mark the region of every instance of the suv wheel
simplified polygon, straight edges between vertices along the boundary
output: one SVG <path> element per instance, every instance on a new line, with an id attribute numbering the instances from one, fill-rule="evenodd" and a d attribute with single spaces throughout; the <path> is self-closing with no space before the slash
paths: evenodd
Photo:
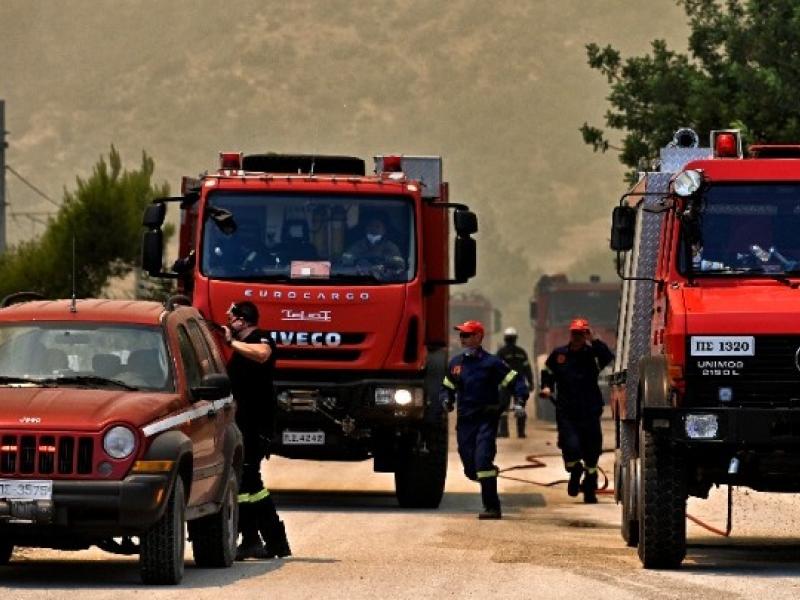
<path id="1" fill-rule="evenodd" d="M 141 536 L 140 561 L 140 571 L 143 582 L 149 584 L 178 584 L 182 580 L 184 571 L 185 523 L 185 505 L 184 486 L 181 478 L 177 477 L 162 517 Z"/>
<path id="2" fill-rule="evenodd" d="M 686 554 L 686 484 L 678 449 L 667 440 L 651 432 L 646 431 L 640 426 L 640 443 L 641 463 L 640 488 L 638 496 L 639 512 L 639 530 L 638 553 L 643 566 L 648 569 L 656 568 L 678 568 Z"/>
<path id="3" fill-rule="evenodd" d="M 442 423 L 425 426 L 422 433 L 425 452 L 410 448 L 401 453 L 395 474 L 396 496 L 401 507 L 408 508 L 438 508 L 443 495 L 447 469 L 448 439 L 447 418 Z"/>
<path id="4" fill-rule="evenodd" d="M 231 472 L 228 479 L 224 494 L 221 508 L 217 513 L 188 522 L 188 525 L 195 563 L 198 567 L 217 568 L 230 567 L 235 557 L 238 532 L 238 487 L 235 473 Z"/>

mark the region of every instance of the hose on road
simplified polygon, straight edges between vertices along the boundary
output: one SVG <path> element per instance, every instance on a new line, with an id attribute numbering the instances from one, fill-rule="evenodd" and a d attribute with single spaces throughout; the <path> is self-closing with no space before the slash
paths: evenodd
<path id="1" fill-rule="evenodd" d="M 526 464 L 516 465 L 498 470 L 498 477 L 509 480 L 547 488 L 568 483 L 568 479 L 560 479 L 547 482 L 538 481 L 507 475 L 507 473 L 514 471 L 541 468 L 548 466 L 540 459 L 549 458 L 561 458 L 561 453 L 548 453 L 546 454 L 533 454 L 525 456 Z M 719 529 L 687 513 L 686 518 L 701 527 L 715 534 L 725 537 L 730 537 L 732 529 L 732 487 L 728 485 L 727 512 L 726 530 Z M 605 471 L 598 465 L 598 471 L 602 477 L 602 481 L 598 487 L 597 494 L 614 495 L 614 490 L 609 485 L 609 478 Z M 609 453 L 614 451 L 606 449 L 602 453 Z"/>

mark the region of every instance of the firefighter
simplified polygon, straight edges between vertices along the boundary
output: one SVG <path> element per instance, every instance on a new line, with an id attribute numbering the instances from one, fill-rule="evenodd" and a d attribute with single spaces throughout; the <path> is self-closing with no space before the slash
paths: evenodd
<path id="1" fill-rule="evenodd" d="M 497 356 L 518 373 L 524 376 L 530 390 L 533 379 L 533 374 L 527 354 L 524 349 L 516 345 L 518 337 L 516 329 L 512 327 L 507 327 L 504 332 L 504 346 L 498 350 Z M 501 391 L 502 404 L 504 409 L 499 424 L 498 437 L 509 437 L 508 416 L 508 411 L 510 404 L 511 396 L 507 388 Z M 525 398 L 523 402 L 514 402 L 513 409 L 516 420 L 518 438 L 526 438 L 525 428 L 527 416 L 525 410 Z"/>
<path id="2" fill-rule="evenodd" d="M 458 448 L 465 474 L 469 479 L 480 483 L 484 510 L 477 515 L 481 519 L 501 519 L 501 507 L 497 489 L 498 470 L 494 463 L 499 415 L 501 411 L 499 389 L 511 388 L 516 399 L 527 398 L 528 390 L 524 378 L 497 357 L 484 350 L 481 346 L 485 330 L 480 322 L 471 320 L 456 326 L 464 351 L 450 361 L 447 373 L 442 382 L 441 397 L 444 407 L 451 412 L 458 405 L 456 429 Z"/>
<path id="3" fill-rule="evenodd" d="M 561 449 L 566 469 L 570 473 L 567 491 L 573 498 L 583 491 L 585 503 L 597 503 L 597 465 L 602 449 L 602 434 L 600 420 L 603 409 L 603 399 L 598 383 L 599 372 L 613 360 L 613 354 L 604 342 L 593 338 L 588 320 L 576 317 L 570 324 L 570 339 L 567 345 L 556 348 L 549 356 L 541 375 L 542 387 L 540 394 L 555 401 L 558 435 L 558 445 Z"/>
<path id="4" fill-rule="evenodd" d="M 242 432 L 244 441 L 244 461 L 239 496 L 239 526 L 243 541 L 237 550 L 236 559 L 285 557 L 291 554 L 283 522 L 279 518 L 269 490 L 264 487 L 260 471 L 261 461 L 269 451 L 270 437 L 274 429 L 274 419 L 276 407 L 272 382 L 273 376 L 275 343 L 268 333 L 257 328 L 259 316 L 257 308 L 253 303 L 245 301 L 231 305 L 228 312 L 228 327 L 223 327 L 225 340 L 232 350 L 228 368 L 233 395 L 237 405 L 236 422 Z"/>

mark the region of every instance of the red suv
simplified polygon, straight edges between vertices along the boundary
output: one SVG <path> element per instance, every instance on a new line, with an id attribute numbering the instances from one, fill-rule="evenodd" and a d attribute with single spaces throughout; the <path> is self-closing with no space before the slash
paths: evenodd
<path id="1" fill-rule="evenodd" d="M 202 567 L 228 567 L 236 554 L 238 481 L 242 458 L 242 438 L 233 418 L 235 409 L 223 361 L 207 325 L 197 310 L 182 305 L 170 310 L 155 302 L 96 300 L 24 302 L 0 309 L 0 565 L 9 562 L 14 546 L 46 547 L 67 550 L 85 549 L 92 545 L 117 553 L 139 554 L 142 580 L 147 583 L 176 584 L 183 578 L 186 522 L 196 564 Z"/>

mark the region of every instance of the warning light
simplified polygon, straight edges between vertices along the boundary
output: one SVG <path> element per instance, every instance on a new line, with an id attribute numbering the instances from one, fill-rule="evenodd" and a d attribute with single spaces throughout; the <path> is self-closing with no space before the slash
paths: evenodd
<path id="1" fill-rule="evenodd" d="M 402 157 L 398 155 L 389 155 L 383 157 L 383 172 L 402 172 Z"/>
<path id="2" fill-rule="evenodd" d="M 726 130 L 722 131 L 711 131 L 712 143 L 715 158 L 739 158 L 742 156 L 741 147 L 741 138 L 738 130 Z"/>
<path id="3" fill-rule="evenodd" d="M 243 156 L 241 152 L 220 152 L 220 169 L 227 170 L 241 170 Z"/>

